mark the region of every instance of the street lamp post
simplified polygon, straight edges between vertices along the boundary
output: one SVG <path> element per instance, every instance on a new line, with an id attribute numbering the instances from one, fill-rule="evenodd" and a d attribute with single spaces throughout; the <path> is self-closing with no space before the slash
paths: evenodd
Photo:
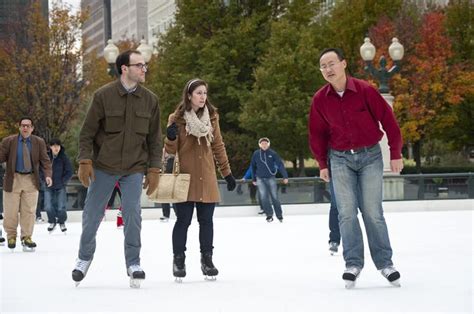
<path id="1" fill-rule="evenodd" d="M 379 83 L 379 91 L 388 104 L 393 108 L 393 102 L 394 98 L 390 93 L 388 82 L 394 74 L 400 71 L 400 61 L 403 57 L 404 53 L 404 49 L 396 37 L 392 39 L 392 43 L 389 48 L 389 53 L 391 58 L 394 62 L 394 65 L 389 69 L 387 69 L 387 62 L 384 56 L 379 59 L 380 68 L 376 69 L 372 62 L 375 56 L 376 51 L 375 46 L 371 43 L 370 38 L 366 37 L 364 40 L 364 44 L 360 47 L 360 52 L 362 59 L 366 62 L 365 71 L 374 77 Z M 390 173 L 390 153 L 386 136 L 385 134 L 381 142 L 384 164 L 384 172 Z"/>
<path id="2" fill-rule="evenodd" d="M 114 77 L 114 78 L 118 77 L 118 73 L 115 64 L 117 58 L 119 54 L 119 50 L 117 46 L 113 43 L 112 39 L 107 40 L 107 45 L 104 49 L 103 54 L 104 52 L 104 57 L 107 62 L 109 66 L 108 72 L 110 76 Z"/>

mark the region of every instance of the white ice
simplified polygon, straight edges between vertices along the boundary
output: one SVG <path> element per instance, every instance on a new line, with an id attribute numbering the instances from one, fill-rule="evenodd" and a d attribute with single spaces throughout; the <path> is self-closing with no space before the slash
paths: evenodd
<path id="1" fill-rule="evenodd" d="M 98 233 L 96 253 L 88 274 L 78 288 L 74 286 L 71 275 L 78 248 L 81 226 L 79 222 L 69 222 L 67 236 L 56 230 L 51 236 L 46 230 L 48 224 L 36 224 L 34 238 L 38 245 L 36 253 L 24 253 L 18 246 L 13 254 L 6 246 L 0 248 L 1 312 L 112 312 L 177 311 L 224 312 L 297 311 L 420 312 L 473 312 L 473 210 L 456 211 L 446 211 L 385 213 L 394 252 L 393 261 L 401 273 L 401 288 L 392 287 L 374 267 L 366 245 L 365 266 L 354 290 L 346 290 L 341 276 L 344 266 L 342 255 L 330 256 L 328 249 L 328 215 L 286 215 L 284 223 L 266 223 L 263 217 L 231 217 L 215 218 L 214 261 L 220 273 L 216 282 L 205 281 L 200 271 L 198 225 L 195 218 L 189 230 L 186 262 L 188 275 L 181 284 L 175 283 L 172 274 L 172 254 L 171 237 L 174 219 L 167 223 L 148 219 L 143 221 L 141 264 L 147 276 L 140 289 L 131 289 L 126 275 L 123 252 L 123 230 L 115 228 L 115 221 L 103 221 Z"/>

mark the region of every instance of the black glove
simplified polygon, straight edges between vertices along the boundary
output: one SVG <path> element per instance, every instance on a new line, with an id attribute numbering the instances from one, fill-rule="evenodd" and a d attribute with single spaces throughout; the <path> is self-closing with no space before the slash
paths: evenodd
<path id="1" fill-rule="evenodd" d="M 232 174 L 230 174 L 223 179 L 225 179 L 227 183 L 227 187 L 228 191 L 233 191 L 236 187 L 236 181 Z"/>
<path id="2" fill-rule="evenodd" d="M 178 128 L 176 124 L 177 123 L 172 123 L 171 125 L 167 127 L 167 137 L 170 141 L 174 141 L 176 138 L 178 132 Z"/>

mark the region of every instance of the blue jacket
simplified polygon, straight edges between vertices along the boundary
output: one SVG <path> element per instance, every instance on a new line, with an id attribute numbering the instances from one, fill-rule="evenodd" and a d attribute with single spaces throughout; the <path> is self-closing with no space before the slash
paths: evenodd
<path id="1" fill-rule="evenodd" d="M 261 149 L 256 150 L 253 154 L 251 162 L 252 174 L 252 178 L 254 182 L 258 178 L 268 178 L 275 177 L 278 170 L 284 178 L 288 178 L 288 174 L 280 157 L 276 152 L 269 148 L 265 151 Z"/>
<path id="2" fill-rule="evenodd" d="M 62 145 L 59 154 L 54 158 L 51 151 L 48 152 L 48 154 L 52 164 L 52 177 L 53 185 L 48 189 L 53 189 L 55 190 L 64 188 L 68 182 L 71 178 L 73 173 L 71 164 L 69 159 L 66 154 L 63 146 Z"/>

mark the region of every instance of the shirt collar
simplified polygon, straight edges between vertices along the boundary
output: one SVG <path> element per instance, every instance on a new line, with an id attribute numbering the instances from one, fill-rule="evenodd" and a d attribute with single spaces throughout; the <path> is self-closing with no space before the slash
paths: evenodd
<path id="1" fill-rule="evenodd" d="M 117 84 L 117 88 L 118 86 L 120 96 L 123 96 L 127 94 L 132 94 L 136 96 L 141 97 L 141 89 L 140 84 L 136 83 L 138 84 L 133 88 L 131 89 L 127 89 L 120 78 L 119 77 Z"/>
<path id="2" fill-rule="evenodd" d="M 347 79 L 345 92 L 349 90 L 355 92 L 357 92 L 357 89 L 355 85 L 354 78 L 350 77 L 352 76 L 347 76 Z M 327 84 L 329 85 L 329 87 L 326 92 L 326 96 L 327 96 L 331 93 L 338 95 L 334 88 L 331 84 Z"/>
<path id="3" fill-rule="evenodd" d="M 21 144 L 23 138 L 21 134 L 19 134 L 18 139 L 18 140 Z M 31 136 L 29 137 L 27 137 L 26 140 L 27 143 L 31 143 Z"/>

